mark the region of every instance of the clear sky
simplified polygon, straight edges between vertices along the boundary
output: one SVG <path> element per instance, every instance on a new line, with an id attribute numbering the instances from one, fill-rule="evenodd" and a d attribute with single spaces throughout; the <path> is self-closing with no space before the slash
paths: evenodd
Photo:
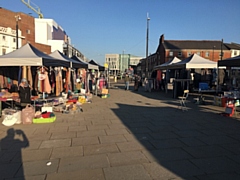
<path id="1" fill-rule="evenodd" d="M 146 41 L 147 13 L 149 13 L 150 20 L 149 23 L 149 53 L 154 53 L 158 46 L 160 34 L 164 34 L 166 40 L 223 40 L 228 43 L 234 42 L 240 44 L 240 0 L 29 0 L 39 7 L 45 18 L 54 19 L 67 33 L 70 37 L 74 46 L 78 49 L 87 57 L 96 61 L 101 64 L 104 64 L 105 54 L 122 54 L 122 53 L 145 57 L 146 55 Z M 0 7 L 2 7 L 17 12 L 32 13 L 32 16 L 39 17 L 32 10 L 28 8 L 19 0 L 0 0 Z"/>

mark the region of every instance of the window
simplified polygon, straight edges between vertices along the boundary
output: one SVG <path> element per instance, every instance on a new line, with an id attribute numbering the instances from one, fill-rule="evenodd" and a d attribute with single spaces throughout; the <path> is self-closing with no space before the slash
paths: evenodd
<path id="1" fill-rule="evenodd" d="M 201 56 L 201 53 L 199 52 L 197 52 L 197 55 Z"/>
<path id="2" fill-rule="evenodd" d="M 209 57 L 209 52 L 205 52 L 205 57 Z"/>
<path id="3" fill-rule="evenodd" d="M 16 38 L 13 38 L 13 42 L 15 43 L 16 42 Z"/>
<path id="4" fill-rule="evenodd" d="M 178 52 L 178 56 L 181 57 L 182 56 L 182 52 Z"/>
<path id="5" fill-rule="evenodd" d="M 26 32 L 28 34 L 30 34 L 30 30 L 27 29 Z"/>
<path id="6" fill-rule="evenodd" d="M 187 53 L 188 57 L 191 56 L 191 52 L 189 52 Z"/>
<path id="7" fill-rule="evenodd" d="M 173 56 L 173 52 L 171 50 L 169 53 L 169 56 Z"/>
<path id="8" fill-rule="evenodd" d="M 4 36 L 2 36 L 2 40 L 5 41 L 6 39 L 6 37 Z"/>
<path id="9" fill-rule="evenodd" d="M 237 55 L 237 51 L 235 49 L 234 51 L 234 56 L 236 56 Z"/>

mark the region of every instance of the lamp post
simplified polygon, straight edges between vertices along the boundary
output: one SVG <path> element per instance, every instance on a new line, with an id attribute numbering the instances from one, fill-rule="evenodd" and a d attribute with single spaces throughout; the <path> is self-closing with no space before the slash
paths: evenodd
<path id="1" fill-rule="evenodd" d="M 215 46 L 213 46 L 213 50 L 212 57 L 212 61 L 214 61 L 214 52 Z"/>
<path id="2" fill-rule="evenodd" d="M 150 19 L 148 15 L 148 12 L 147 14 L 147 27 L 146 42 L 146 75 L 144 76 L 148 77 L 148 47 L 149 33 L 149 23 Z"/>
<path id="3" fill-rule="evenodd" d="M 16 48 L 17 50 L 19 46 L 18 43 L 18 39 L 19 37 L 18 32 L 19 26 L 18 28 L 18 23 L 21 19 L 22 18 L 18 15 L 15 16 L 16 22 Z"/>

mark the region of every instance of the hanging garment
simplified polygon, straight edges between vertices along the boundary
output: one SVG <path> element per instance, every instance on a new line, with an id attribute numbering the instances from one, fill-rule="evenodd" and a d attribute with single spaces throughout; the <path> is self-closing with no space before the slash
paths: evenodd
<path id="1" fill-rule="evenodd" d="M 18 79 L 18 84 L 22 83 L 21 82 L 22 76 L 22 68 L 23 67 L 19 66 Z"/>
<path id="2" fill-rule="evenodd" d="M 28 66 L 27 69 L 27 78 L 29 82 L 29 84 L 32 88 L 33 84 L 33 80 L 32 77 L 31 66 Z"/>

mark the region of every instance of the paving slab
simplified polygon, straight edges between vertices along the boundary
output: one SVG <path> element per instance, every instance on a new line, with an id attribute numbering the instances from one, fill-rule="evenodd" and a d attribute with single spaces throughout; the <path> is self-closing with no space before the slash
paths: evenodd
<path id="1" fill-rule="evenodd" d="M 71 145 L 71 139 L 57 139 L 55 140 L 47 140 L 43 141 L 41 145 L 40 144 L 40 148 L 47 148 L 62 147 L 67 147 Z"/>
<path id="2" fill-rule="evenodd" d="M 87 130 L 89 131 L 85 131 L 77 132 L 77 137 L 81 137 L 94 136 L 99 136 L 106 135 L 106 134 L 105 130 Z"/>
<path id="3" fill-rule="evenodd" d="M 103 136 L 99 136 L 100 143 L 103 144 L 107 144 L 111 143 L 109 144 L 120 142 L 125 142 L 127 141 L 125 137 L 123 136 L 125 135 L 118 134 L 116 135 Z"/>
<path id="4" fill-rule="evenodd" d="M 195 159 L 189 160 L 194 164 L 198 167 L 198 168 L 203 170 L 204 172 L 208 174 L 221 173 L 236 172 L 240 169 L 240 165 L 226 157 L 222 156 L 221 157 L 203 158 L 199 159 Z"/>
<path id="5" fill-rule="evenodd" d="M 72 146 L 81 146 L 86 145 L 99 144 L 99 140 L 98 137 L 81 137 L 77 138 L 72 138 Z"/>
<path id="6" fill-rule="evenodd" d="M 205 146 L 189 147 L 183 147 L 183 149 L 194 157 L 197 158 L 202 158 L 213 157 L 222 156 L 230 154 L 232 154 L 232 152 L 219 146 L 215 145 L 207 145 L 209 146 Z"/>
<path id="7" fill-rule="evenodd" d="M 52 140 L 55 139 L 63 139 L 76 138 L 77 134 L 76 132 L 53 132 L 51 135 L 50 139 Z"/>
<path id="8" fill-rule="evenodd" d="M 149 161 L 141 151 L 133 151 L 131 152 L 112 153 L 109 153 L 108 155 L 109 161 L 112 167 L 113 166 L 121 166 L 133 164 L 144 163 L 149 162 Z"/>
<path id="9" fill-rule="evenodd" d="M 60 164 L 59 165 L 58 172 L 64 172 L 75 171 L 83 169 L 95 169 L 109 167 L 110 165 L 107 157 L 104 153 L 103 155 L 94 155 L 81 157 L 77 157 L 61 158 Z"/>
<path id="10" fill-rule="evenodd" d="M 75 126 L 71 126 L 73 125 L 69 126 L 68 132 L 75 132 L 82 131 L 86 131 L 87 129 L 86 125 L 78 126 L 79 125 Z"/>
<path id="11" fill-rule="evenodd" d="M 87 129 L 91 131 L 92 130 L 102 130 L 109 129 L 108 125 L 106 124 L 98 124 L 96 125 L 87 125 Z"/>
<path id="12" fill-rule="evenodd" d="M 20 151 L 16 153 L 19 153 L 19 155 L 15 155 L 14 159 L 11 161 L 16 162 L 20 162 L 35 161 L 47 159 L 49 159 L 51 152 L 52 154 L 52 149 L 37 149 L 33 150 L 27 150 L 20 152 Z"/>
<path id="13" fill-rule="evenodd" d="M 75 146 L 71 147 L 63 147 L 53 148 L 50 158 L 53 159 L 59 158 L 70 157 L 74 157 L 83 156 L 83 146 Z"/>
<path id="14" fill-rule="evenodd" d="M 85 145 L 84 148 L 84 154 L 85 156 L 97 154 L 113 153 L 119 152 L 119 150 L 116 144 L 101 144 L 97 145 Z"/>
<path id="15" fill-rule="evenodd" d="M 152 150 L 146 150 L 142 151 L 145 156 L 147 157 L 150 162 L 159 162 L 159 163 L 163 162 L 179 160 L 184 160 L 193 158 L 193 156 L 192 156 L 181 148 L 167 148 L 169 149 Z"/>
<path id="16" fill-rule="evenodd" d="M 19 170 L 16 175 L 16 177 L 22 177 L 24 172 L 24 176 L 42 175 L 50 173 L 57 172 L 58 167 L 59 163 L 59 159 L 53 159 L 51 160 L 47 159 L 45 160 L 35 161 L 23 162 L 22 166 L 22 170 Z M 51 162 L 51 165 L 47 165 L 48 162 Z"/>
<path id="17" fill-rule="evenodd" d="M 126 179 L 143 180 L 150 180 L 152 179 L 148 173 L 147 172 L 142 165 L 130 165 L 126 166 L 122 166 L 116 167 L 103 168 L 106 179 L 107 180 L 119 180 Z"/>
<path id="18" fill-rule="evenodd" d="M 134 151 L 143 150 L 150 149 L 154 149 L 154 147 L 147 141 L 141 141 L 143 142 L 135 141 L 129 141 L 131 142 L 126 142 L 116 143 L 121 152 Z"/>
<path id="19" fill-rule="evenodd" d="M 70 179 L 68 180 L 105 180 L 105 177 L 102 169 L 85 169 L 81 170 L 80 168 L 80 170 L 69 172 L 58 173 L 54 173 L 48 174 L 46 180 L 59 180 L 61 179 L 66 180 Z"/>

